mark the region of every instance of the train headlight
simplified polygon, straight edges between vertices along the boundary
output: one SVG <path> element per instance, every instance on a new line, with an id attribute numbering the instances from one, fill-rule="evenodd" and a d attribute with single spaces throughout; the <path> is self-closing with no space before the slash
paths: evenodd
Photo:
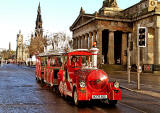
<path id="1" fill-rule="evenodd" d="M 115 88 L 119 88 L 120 84 L 119 86 L 119 82 L 115 81 L 117 82 L 114 82 L 114 86 Z"/>
<path id="2" fill-rule="evenodd" d="M 81 88 L 84 88 L 86 85 L 87 84 L 83 81 L 82 80 L 79 84 Z"/>

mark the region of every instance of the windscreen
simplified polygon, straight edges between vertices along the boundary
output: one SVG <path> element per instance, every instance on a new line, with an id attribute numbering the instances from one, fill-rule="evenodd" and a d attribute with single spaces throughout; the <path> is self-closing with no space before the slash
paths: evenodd
<path id="1" fill-rule="evenodd" d="M 71 66 L 73 67 L 86 68 L 92 67 L 91 58 L 92 56 L 87 55 L 89 56 L 87 56 L 83 55 L 85 56 L 80 55 L 82 56 L 71 56 L 70 61 L 71 59 Z"/>

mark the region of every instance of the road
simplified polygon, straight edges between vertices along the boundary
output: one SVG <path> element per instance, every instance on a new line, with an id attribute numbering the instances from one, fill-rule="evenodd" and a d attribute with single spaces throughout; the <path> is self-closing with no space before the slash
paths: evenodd
<path id="1" fill-rule="evenodd" d="M 34 73 L 34 69 L 22 66 L 18 66 L 13 64 L 7 64 L 2 67 L 0 67 L 0 113 L 159 113 L 160 103 L 159 98 L 156 98 L 145 95 L 128 91 L 129 90 L 122 89 L 122 100 L 118 102 L 118 103 L 115 107 L 111 107 L 111 106 L 98 103 L 87 103 L 81 107 L 78 107 L 74 106 L 72 101 L 63 99 L 63 98 L 44 87 L 40 87 L 42 86 L 36 82 Z"/>

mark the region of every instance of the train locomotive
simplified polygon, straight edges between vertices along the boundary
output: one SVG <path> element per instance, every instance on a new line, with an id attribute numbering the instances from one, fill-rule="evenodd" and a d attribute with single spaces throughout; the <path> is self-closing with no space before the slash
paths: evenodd
<path id="1" fill-rule="evenodd" d="M 97 68 L 97 60 L 98 50 L 95 46 L 89 50 L 87 49 L 78 49 L 71 51 L 67 52 L 59 53 L 58 54 L 54 52 L 49 54 L 50 55 L 44 54 L 46 55 L 38 55 L 38 61 L 36 67 L 36 79 L 50 86 L 51 87 L 56 88 L 59 93 L 63 96 L 65 97 L 69 96 L 69 97 L 73 98 L 75 106 L 76 105 L 80 105 L 78 104 L 85 102 L 83 101 L 99 100 L 113 105 L 117 104 L 117 100 L 121 100 L 121 92 L 119 84 L 117 81 L 113 82 L 109 82 L 108 74 L 104 72 L 104 71 Z M 44 65 L 41 63 L 44 62 Z"/>

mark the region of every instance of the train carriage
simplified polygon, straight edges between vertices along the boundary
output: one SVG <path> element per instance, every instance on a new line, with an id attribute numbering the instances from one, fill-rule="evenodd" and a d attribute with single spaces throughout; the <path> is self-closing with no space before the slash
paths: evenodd
<path id="1" fill-rule="evenodd" d="M 56 86 L 54 87 L 58 86 L 58 78 L 57 76 L 62 64 L 62 53 L 58 52 L 51 52 L 47 53 L 42 53 L 37 56 L 36 69 L 36 78 L 37 80 L 50 86 L 52 87 Z"/>
<path id="2" fill-rule="evenodd" d="M 104 71 L 97 68 L 97 61 L 98 49 L 94 47 L 89 50 L 87 49 L 79 49 L 68 52 L 58 53 L 60 52 L 54 53 L 56 52 L 52 53 L 38 56 L 38 61 L 36 67 L 36 78 L 37 78 L 52 87 L 56 86 L 58 87 L 58 91 L 61 95 L 66 97 L 68 96 L 72 98 L 73 98 L 75 105 L 77 105 L 82 102 L 87 101 L 96 100 L 100 100 L 107 103 L 115 105 L 115 103 L 116 105 L 118 100 L 121 100 L 121 91 L 119 87 L 119 83 L 115 81 L 116 82 L 109 82 L 108 74 L 104 72 Z M 42 62 L 44 62 L 44 66 L 42 66 Z M 43 72 L 42 70 L 44 70 L 44 74 Z"/>

